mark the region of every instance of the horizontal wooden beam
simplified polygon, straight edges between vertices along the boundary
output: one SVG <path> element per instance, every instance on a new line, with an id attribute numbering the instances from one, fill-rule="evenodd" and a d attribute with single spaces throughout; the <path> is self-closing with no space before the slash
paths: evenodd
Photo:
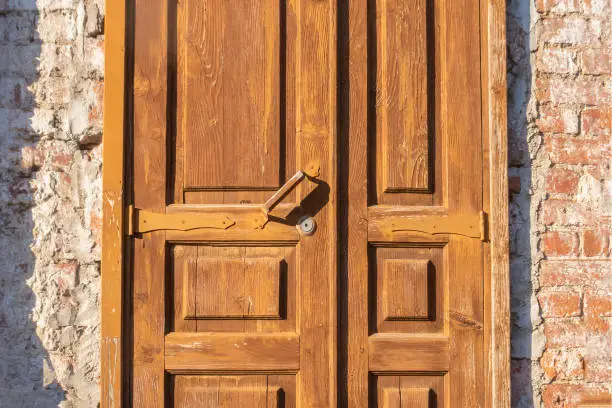
<path id="1" fill-rule="evenodd" d="M 170 372 L 233 371 L 273 371 L 296 372 L 299 368 L 300 355 L 299 350 L 299 336 L 293 333 L 281 334 L 209 333 L 171 333 L 165 336 L 165 369 Z"/>
<path id="2" fill-rule="evenodd" d="M 444 336 L 419 336 L 391 334 L 378 334 L 369 337 L 369 370 L 376 373 L 383 372 L 448 372 L 450 359 L 448 338 Z"/>

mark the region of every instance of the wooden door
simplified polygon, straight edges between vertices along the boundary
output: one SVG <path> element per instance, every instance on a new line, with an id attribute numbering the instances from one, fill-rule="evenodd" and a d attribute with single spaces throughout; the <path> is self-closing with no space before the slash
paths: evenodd
<path id="1" fill-rule="evenodd" d="M 136 0 L 134 9 L 133 128 L 133 209 L 132 355 L 130 403 L 135 407 L 253 407 L 332 406 L 336 400 L 335 344 L 336 246 L 335 191 L 336 175 L 335 52 L 335 1 L 209 0 L 154 1 Z M 295 226 L 302 215 L 315 221 L 317 231 L 311 235 L 301 234 Z M 288 182 L 277 196 L 281 202 L 263 204 Z M 307 176 L 291 178 L 299 171 Z"/>
<path id="2" fill-rule="evenodd" d="M 508 407 L 508 303 L 504 70 L 504 0 L 177 0 L 135 0 L 128 8 L 110 7 L 109 14 L 127 23 L 125 35 L 109 30 L 107 47 L 117 47 L 119 57 L 109 54 L 106 71 L 110 82 L 121 71 L 119 84 L 107 87 L 107 112 L 125 112 L 125 129 L 107 116 L 109 130 L 125 135 L 126 145 L 105 138 L 105 224 L 103 270 L 102 407 L 336 407 L 379 408 Z M 126 58 L 118 45 L 125 39 L 128 45 Z M 121 234 L 124 215 L 128 238 Z M 120 159 L 126 146 L 125 172 Z"/>
<path id="3" fill-rule="evenodd" d="M 339 13 L 348 16 L 339 33 L 349 57 L 338 69 L 348 88 L 340 92 L 339 105 L 342 112 L 339 137 L 348 161 L 342 168 L 339 185 L 344 188 L 340 219 L 344 221 L 340 293 L 339 406 L 395 408 L 422 407 L 465 407 L 504 406 L 507 402 L 508 388 L 493 399 L 489 292 L 491 271 L 488 223 L 490 180 L 487 101 L 482 89 L 487 89 L 486 46 L 486 6 L 478 0 L 353 0 Z"/>

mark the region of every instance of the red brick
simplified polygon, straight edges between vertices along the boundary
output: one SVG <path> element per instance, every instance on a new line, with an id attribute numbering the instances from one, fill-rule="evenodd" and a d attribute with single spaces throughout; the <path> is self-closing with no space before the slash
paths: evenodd
<path id="1" fill-rule="evenodd" d="M 553 231 L 542 234 L 542 244 L 541 248 L 543 253 L 547 256 L 551 257 L 560 256 L 566 256 L 577 255 L 577 251 L 576 238 L 574 232 L 558 231 Z"/>
<path id="2" fill-rule="evenodd" d="M 574 51 L 563 48 L 544 48 L 538 53 L 537 64 L 537 69 L 542 72 L 548 73 L 571 74 L 578 72 L 578 66 L 575 61 L 576 59 L 576 55 Z"/>
<path id="3" fill-rule="evenodd" d="M 548 104 L 540 107 L 540 113 L 536 122 L 540 131 L 550 133 L 558 133 L 575 134 L 579 132 L 579 123 L 578 114 L 572 109 L 559 107 Z"/>
<path id="4" fill-rule="evenodd" d="M 552 379 L 565 380 L 579 380 L 584 378 L 584 359 L 582 355 L 575 350 L 546 350 L 540 360 L 540 364 L 547 376 Z"/>
<path id="5" fill-rule="evenodd" d="M 72 162 L 73 158 L 72 154 L 59 152 L 61 153 L 58 153 L 53 155 L 51 160 L 52 164 L 55 169 L 63 169 L 69 166 Z"/>
<path id="6" fill-rule="evenodd" d="M 581 313 L 581 297 L 579 293 L 567 291 L 562 291 L 558 292 L 542 292 L 538 294 L 538 299 L 542 312 L 542 317 L 570 317 L 579 316 Z"/>
<path id="7" fill-rule="evenodd" d="M 611 65 L 610 61 L 611 57 L 611 50 L 606 48 L 588 48 L 581 52 L 580 62 L 580 66 L 583 73 L 596 75 L 603 74 L 609 74 L 611 70 Z"/>
<path id="8" fill-rule="evenodd" d="M 540 102 L 549 101 L 556 103 L 598 105 L 610 98 L 610 84 L 604 80 L 599 78 L 580 78 L 576 79 L 568 78 L 538 78 L 536 81 L 536 97 Z"/>
<path id="9" fill-rule="evenodd" d="M 100 214 L 96 211 L 92 211 L 90 215 L 89 226 L 95 243 L 99 246 L 101 245 L 101 236 L 102 222 L 102 218 Z"/>
<path id="10" fill-rule="evenodd" d="M 579 4 L 577 0 L 536 0 L 536 7 L 538 11 L 543 13 L 550 12 L 556 12 L 560 13 L 578 11 L 579 9 Z"/>
<path id="11" fill-rule="evenodd" d="M 593 290 L 590 290 L 585 293 L 584 307 L 584 311 L 585 315 L 589 316 L 602 317 L 612 317 L 612 301 L 609 293 L 597 292 Z"/>
<path id="12" fill-rule="evenodd" d="M 550 193 L 567 194 L 574 194 L 577 190 L 580 174 L 573 170 L 558 168 L 552 168 L 549 172 L 546 178 L 546 191 Z"/>
<path id="13" fill-rule="evenodd" d="M 602 261 L 594 262 L 570 260 L 557 260 L 553 261 L 544 261 L 541 263 L 540 278 L 540 283 L 543 287 L 552 286 L 578 285 L 590 286 L 595 288 L 612 289 L 612 274 L 611 270 L 612 263 L 608 261 Z"/>
<path id="14" fill-rule="evenodd" d="M 583 252 L 584 256 L 590 257 L 603 256 L 606 254 L 608 246 L 609 231 L 603 229 L 598 230 L 586 230 L 582 232 L 582 244 Z"/>
<path id="15" fill-rule="evenodd" d="M 612 358 L 609 354 L 608 356 L 603 356 L 600 358 L 592 358 L 588 356 L 585 357 L 585 379 L 587 382 L 606 383 L 612 383 Z"/>
<path id="16" fill-rule="evenodd" d="M 569 320 L 563 319 L 554 319 L 545 321 L 544 326 L 544 332 L 546 339 L 546 348 L 553 348 L 578 347 L 584 347 L 587 343 L 587 337 L 589 334 L 582 320 L 574 319 Z"/>
<path id="17" fill-rule="evenodd" d="M 588 20 L 580 16 L 565 16 L 561 17 L 547 18 L 542 20 L 542 32 L 541 41 L 545 43 L 554 44 L 597 44 L 601 35 L 601 22 L 593 19 Z"/>
<path id="18" fill-rule="evenodd" d="M 612 109 L 599 107 L 585 109 L 582 113 L 582 132 L 585 134 L 599 136 L 609 136 L 612 123 Z"/>
<path id="19" fill-rule="evenodd" d="M 570 200 L 552 199 L 541 202 L 541 221 L 546 225 L 568 226 L 587 225 L 593 225 L 595 222 L 595 218 L 593 212 L 591 211 L 582 204 Z"/>
<path id="20" fill-rule="evenodd" d="M 594 402 L 607 403 L 611 398 L 609 391 L 602 385 L 561 384 L 557 383 L 543 385 L 542 400 L 545 408 L 579 408 L 578 405 L 583 402 Z"/>
<path id="21" fill-rule="evenodd" d="M 574 138 L 564 137 L 544 136 L 544 143 L 546 150 L 552 163 L 557 164 L 585 164 L 600 165 L 602 157 L 602 143 L 597 140 Z"/>
<path id="22" fill-rule="evenodd" d="M 104 88 L 103 81 L 99 81 L 98 83 L 94 85 L 93 89 L 96 96 L 95 103 L 90 106 L 88 114 L 88 119 L 90 123 L 101 122 L 103 117 L 103 98 Z"/>

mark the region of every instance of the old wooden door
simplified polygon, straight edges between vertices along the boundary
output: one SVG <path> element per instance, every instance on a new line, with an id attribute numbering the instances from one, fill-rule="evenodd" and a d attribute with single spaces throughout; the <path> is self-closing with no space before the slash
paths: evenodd
<path id="1" fill-rule="evenodd" d="M 126 121 L 127 226 L 125 301 L 115 303 L 107 274 L 105 309 L 112 315 L 120 308 L 124 325 L 103 324 L 103 405 L 145 407 L 381 407 L 390 408 L 507 406 L 507 288 L 505 262 L 505 159 L 502 63 L 492 63 L 492 55 L 503 55 L 503 1 L 451 0 L 136 0 L 127 8 Z M 122 216 L 108 200 L 109 224 Z M 108 228 L 105 237 L 109 245 L 115 231 Z M 492 196 L 501 211 L 492 214 Z"/>
<path id="2" fill-rule="evenodd" d="M 336 286 L 336 217 L 334 193 L 336 189 L 335 8 L 333 1 L 219 0 L 135 1 L 133 92 L 133 270 L 132 295 L 133 358 L 131 400 L 134 407 L 246 407 L 307 406 L 331 406 L 335 404 Z M 302 236 L 295 225 L 303 215 L 316 223 L 316 233 Z M 288 181 L 275 202 L 265 204 Z"/>

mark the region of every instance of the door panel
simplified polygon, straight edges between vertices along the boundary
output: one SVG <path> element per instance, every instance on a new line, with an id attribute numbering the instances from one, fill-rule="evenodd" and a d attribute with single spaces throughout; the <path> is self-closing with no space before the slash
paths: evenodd
<path id="1" fill-rule="evenodd" d="M 474 0 L 377 0 L 352 2 L 348 7 L 349 83 L 348 102 L 347 139 L 349 163 L 342 183 L 347 183 L 346 288 L 346 345 L 347 351 L 340 367 L 346 364 L 346 392 L 341 394 L 340 405 L 394 407 L 479 407 L 484 405 L 484 283 L 485 275 L 483 229 L 483 150 L 481 116 L 479 2 Z"/>
<path id="2" fill-rule="evenodd" d="M 131 248 L 129 401 L 133 407 L 452 407 L 484 406 L 485 360 L 485 281 L 487 277 L 485 198 L 486 180 L 481 88 L 480 7 L 477 0 L 357 0 L 346 3 L 329 0 L 181 0 L 177 2 L 136 0 L 134 6 L 132 113 Z M 310 216 L 317 229 L 306 235 L 295 227 L 303 216 Z M 299 180 L 279 196 L 282 202 L 263 205 L 277 190 L 283 192 L 292 180 Z M 338 37 L 336 23 L 344 30 Z M 342 68 L 337 76 L 337 58 Z"/>
<path id="3" fill-rule="evenodd" d="M 168 406 L 257 407 L 328 406 L 336 401 L 336 210 L 335 91 L 335 1 L 250 1 L 187 0 L 176 3 L 135 1 L 133 88 L 133 236 L 131 347 L 131 406 L 150 408 Z M 299 170 L 308 175 L 276 205 L 263 203 Z M 301 216 L 310 216 L 317 226 L 313 235 L 299 234 L 295 224 Z"/>

